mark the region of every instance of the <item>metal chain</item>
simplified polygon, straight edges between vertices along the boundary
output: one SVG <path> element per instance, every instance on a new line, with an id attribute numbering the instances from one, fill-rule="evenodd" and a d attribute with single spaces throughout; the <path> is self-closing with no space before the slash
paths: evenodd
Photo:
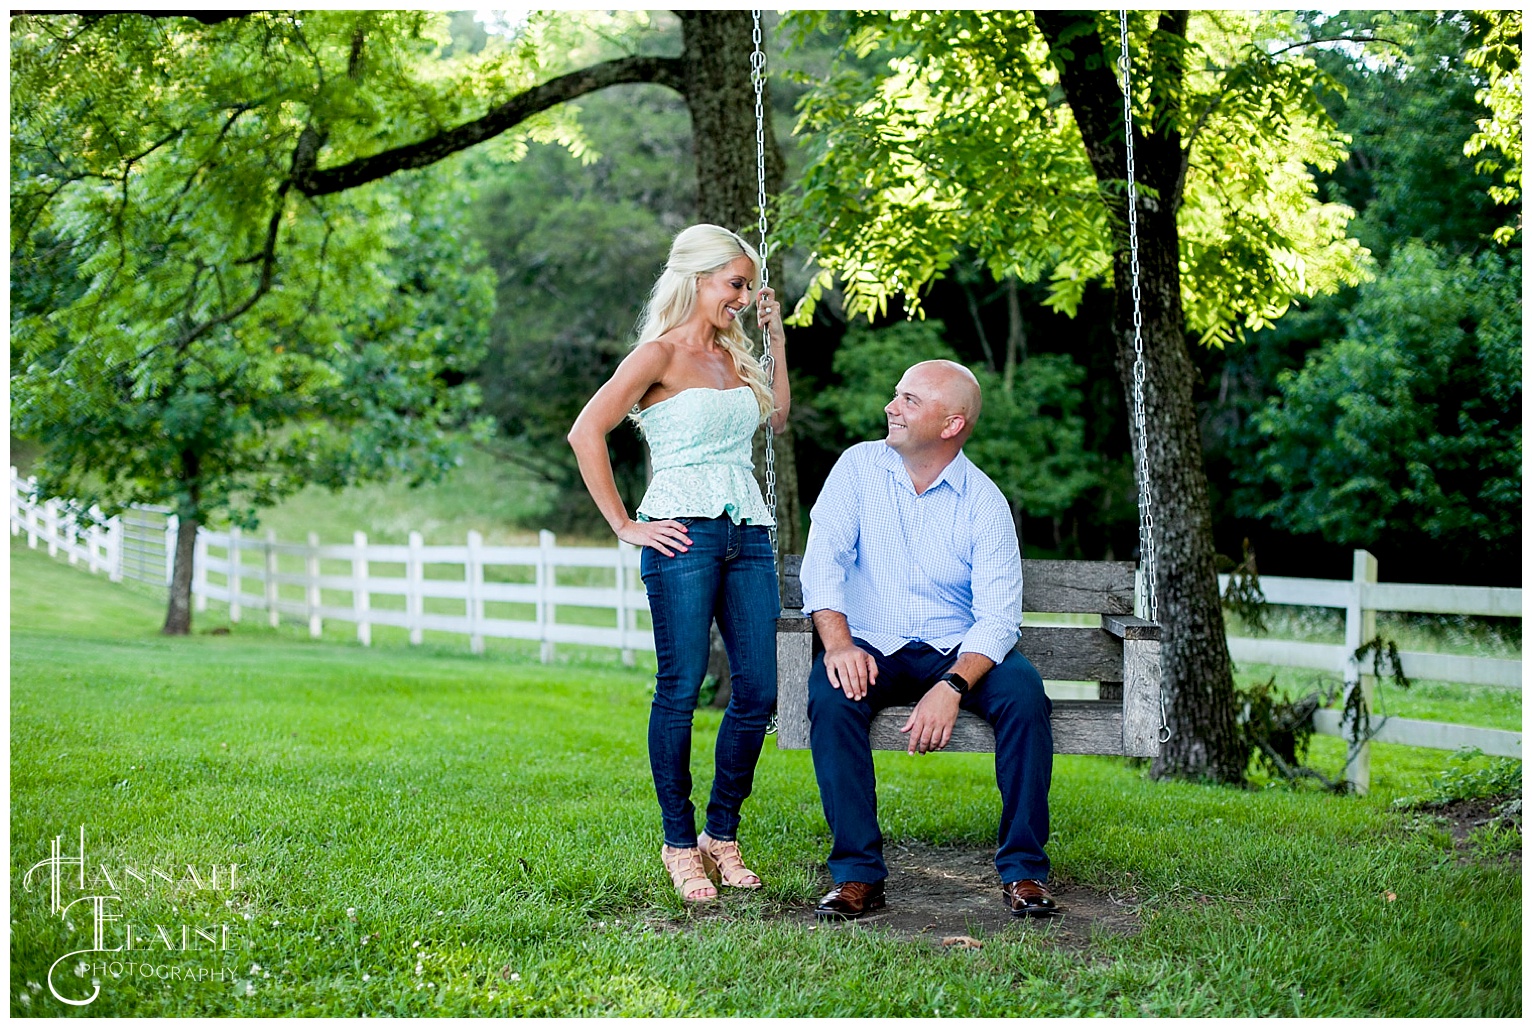
<path id="1" fill-rule="evenodd" d="M 1128 10 L 1119 10 L 1120 46 L 1119 66 L 1122 78 L 1126 151 L 1127 193 L 1135 360 L 1133 370 L 1134 421 L 1138 437 L 1140 534 L 1146 611 L 1151 622 L 1159 623 L 1152 507 L 1143 388 L 1145 377 L 1145 365 L 1143 352 L 1135 155 L 1131 98 L 1131 67 L 1128 30 Z M 1170 732 L 1162 684 L 1159 699 L 1162 723 L 1159 730 L 1159 742 L 1169 741 Z"/>
<path id="2" fill-rule="evenodd" d="M 756 140 L 757 149 L 759 254 L 761 262 L 761 289 L 769 286 L 767 202 L 765 162 L 765 117 L 763 103 L 766 58 L 762 45 L 761 10 L 753 10 L 753 51 L 751 57 L 751 75 L 755 98 Z M 776 511 L 777 503 L 772 430 L 768 421 L 765 431 L 766 485 L 766 502 L 774 523 L 769 529 L 770 542 L 775 555 L 777 547 Z M 770 384 L 774 384 L 774 359 L 771 354 L 769 328 L 763 328 L 761 365 Z"/>

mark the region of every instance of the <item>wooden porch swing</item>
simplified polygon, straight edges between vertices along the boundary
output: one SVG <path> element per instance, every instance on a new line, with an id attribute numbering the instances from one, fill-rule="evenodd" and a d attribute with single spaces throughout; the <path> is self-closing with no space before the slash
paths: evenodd
<path id="1" fill-rule="evenodd" d="M 1169 735 L 1161 686 L 1160 637 L 1154 581 L 1153 518 L 1146 451 L 1136 203 L 1127 12 L 1119 12 L 1127 158 L 1128 210 L 1135 334 L 1134 413 L 1138 436 L 1140 536 L 1144 567 L 1144 608 L 1147 618 L 1135 617 L 1135 567 L 1134 562 L 1023 560 L 1023 612 L 1098 615 L 1099 627 L 1022 626 L 1016 648 L 1029 659 L 1045 681 L 1099 683 L 1098 700 L 1053 700 L 1051 719 L 1055 753 L 1155 756 Z M 777 619 L 778 703 L 776 733 L 780 749 L 806 749 L 810 745 L 807 683 L 812 661 L 822 647 L 809 617 L 801 613 L 800 554 L 781 557 L 783 614 Z M 754 48 L 751 59 L 756 98 L 762 285 L 766 284 L 767 235 L 762 92 L 765 74 L 759 11 L 755 11 Z M 991 728 L 981 717 L 964 710 L 959 715 L 946 751 L 994 752 L 995 742 Z M 873 749 L 906 750 L 909 740 L 899 729 L 914 707 L 887 707 L 872 720 L 870 736 Z M 774 455 L 769 427 L 766 436 L 767 501 L 775 515 Z M 771 375 L 770 345 L 763 339 L 763 364 Z"/>

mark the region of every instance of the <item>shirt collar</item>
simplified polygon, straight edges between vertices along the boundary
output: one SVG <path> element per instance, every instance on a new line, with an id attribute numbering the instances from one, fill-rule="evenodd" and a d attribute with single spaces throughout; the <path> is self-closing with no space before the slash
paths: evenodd
<path id="1" fill-rule="evenodd" d="M 961 450 L 936 478 L 926 492 L 945 483 L 959 496 L 965 495 L 968 480 L 968 471 L 971 464 Z M 882 447 L 881 462 L 886 469 L 897 475 L 902 483 L 913 492 L 913 486 L 903 460 L 896 451 L 885 443 Z"/>

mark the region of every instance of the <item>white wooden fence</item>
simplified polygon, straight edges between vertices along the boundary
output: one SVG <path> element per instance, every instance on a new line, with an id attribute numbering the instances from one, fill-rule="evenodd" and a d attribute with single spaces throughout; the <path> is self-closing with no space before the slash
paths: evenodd
<path id="1" fill-rule="evenodd" d="M 1521 617 L 1521 589 L 1379 583 L 1377 558 L 1365 550 L 1355 550 L 1351 580 L 1262 577 L 1259 582 L 1267 603 L 1340 609 L 1346 612 L 1344 643 L 1339 645 L 1229 635 L 1230 657 L 1238 663 L 1254 663 L 1328 671 L 1340 675 L 1347 689 L 1361 689 L 1369 711 L 1373 711 L 1368 734 L 1378 741 L 1449 750 L 1475 746 L 1487 754 L 1521 759 L 1521 732 L 1517 732 L 1377 715 L 1375 682 L 1354 657 L 1356 650 L 1377 637 L 1376 616 L 1379 611 Z M 1521 660 L 1512 660 L 1400 651 L 1401 671 L 1412 678 L 1521 689 Z M 1351 754 L 1346 777 L 1358 791 L 1367 791 L 1371 748 L 1365 742 Z M 1337 710 L 1326 709 L 1315 712 L 1316 732 L 1348 739 L 1353 733 Z M 1220 576 L 1220 588 L 1227 587 L 1227 576 Z"/>
<path id="2" fill-rule="evenodd" d="M 210 599 L 228 604 L 230 620 L 239 622 L 248 610 L 262 611 L 273 626 L 286 614 L 307 624 L 311 636 L 320 637 L 326 621 L 353 624 L 357 640 L 369 645 L 374 625 L 400 626 L 417 645 L 426 629 L 467 636 L 472 652 L 482 652 L 485 638 L 538 640 L 543 661 L 551 660 L 558 642 L 617 648 L 630 663 L 635 650 L 654 650 L 651 631 L 638 622 L 649 606 L 638 575 L 639 549 L 623 543 L 614 548 L 558 547 L 553 532 L 541 532 L 538 546 L 485 546 L 475 531 L 462 546 L 425 545 L 417 531 L 406 545 L 377 545 L 358 532 L 350 544 L 321 544 L 312 532 L 306 543 L 280 542 L 270 530 L 260 538 L 200 530 L 192 579 L 196 610 L 205 610 Z M 1262 577 L 1261 584 L 1267 603 L 1345 609 L 1345 642 L 1341 645 L 1229 636 L 1234 661 L 1329 671 L 1363 692 L 1372 711 L 1374 682 L 1353 657 L 1355 650 L 1376 636 L 1376 612 L 1388 611 L 1521 617 L 1521 589 L 1378 583 L 1376 558 L 1358 550 L 1351 580 Z M 81 530 L 56 501 L 30 502 L 32 484 L 11 468 L 10 530 L 96 572 L 169 585 L 176 519 L 161 508 L 139 508 L 102 526 Z M 1373 717 L 1376 740 L 1440 749 L 1474 746 L 1491 755 L 1521 758 L 1521 733 L 1417 720 Z M 1521 688 L 1521 661 L 1404 651 L 1401 670 L 1410 678 Z M 1320 710 L 1314 718 L 1317 732 L 1343 737 L 1350 734 L 1336 710 Z M 1369 754 L 1364 744 L 1350 763 L 1347 774 L 1358 788 L 1366 790 Z M 557 617 L 560 606 L 584 608 L 584 618 L 611 621 L 611 626 L 570 623 Z M 573 584 L 566 579 L 584 576 L 612 584 Z"/>
<path id="3" fill-rule="evenodd" d="M 485 546 L 479 532 L 469 531 L 465 545 L 425 545 L 420 532 L 411 532 L 407 545 L 372 544 L 358 531 L 350 544 L 321 544 L 313 532 L 305 544 L 279 542 L 272 532 L 252 540 L 235 528 L 227 532 L 199 532 L 193 576 L 196 609 L 205 609 L 209 599 L 228 603 L 230 620 L 238 622 L 247 610 L 262 610 L 273 627 L 285 613 L 306 622 L 311 637 L 320 637 L 326 620 L 353 624 L 358 641 L 369 646 L 374 625 L 389 625 L 407 629 L 411 644 L 421 644 L 426 629 L 467 636 L 473 653 L 482 653 L 485 637 L 540 641 L 542 660 L 550 661 L 559 642 L 620 649 L 630 664 L 635 650 L 654 650 L 652 633 L 637 620 L 650 610 L 639 576 L 639 549 L 622 542 L 616 548 L 558 547 L 553 532 L 541 531 L 538 546 Z M 606 612 L 613 614 L 611 627 L 559 621 L 558 609 L 567 606 L 592 609 L 598 619 Z M 582 576 L 610 579 L 611 585 L 560 584 L 560 569 L 597 569 Z M 283 558 L 302 561 L 303 572 L 279 570 Z M 302 599 L 282 597 L 282 586 L 301 588 Z M 373 602 L 379 597 L 400 597 L 391 607 Z M 398 569 L 396 574 L 379 573 L 379 564 Z"/>
<path id="4" fill-rule="evenodd" d="M 558 643 L 614 648 L 631 664 L 635 650 L 654 650 L 651 630 L 639 620 L 650 610 L 639 574 L 640 551 L 625 542 L 614 548 L 558 547 L 554 532 L 541 531 L 538 546 L 485 546 L 479 533 L 470 531 L 465 546 L 425 545 L 418 531 L 403 545 L 376 545 L 358 531 L 350 544 L 320 544 L 313 532 L 306 543 L 280 542 L 271 531 L 252 539 L 233 527 L 225 533 L 199 529 L 193 571 L 194 609 L 206 611 L 209 600 L 227 603 L 230 620 L 237 623 L 250 611 L 261 611 L 273 627 L 286 615 L 307 624 L 311 637 L 321 637 L 326 621 L 350 623 L 359 642 L 370 646 L 373 625 L 390 625 L 408 630 L 411 644 L 421 644 L 426 629 L 467 636 L 473 653 L 483 652 L 485 637 L 537 640 L 543 661 L 552 661 Z M 72 565 L 83 561 L 91 572 L 105 571 L 114 582 L 127 578 L 167 587 L 172 577 L 176 517 L 161 508 L 137 507 L 96 527 L 81 529 L 58 500 L 31 503 L 32 481 L 11 470 L 10 517 L 12 536 L 25 533 L 32 548 L 45 543 L 51 556 L 63 552 Z M 557 617 L 560 606 L 583 608 L 584 620 L 611 620 L 611 626 L 574 623 Z M 611 584 L 571 584 L 569 577 L 606 580 Z"/>

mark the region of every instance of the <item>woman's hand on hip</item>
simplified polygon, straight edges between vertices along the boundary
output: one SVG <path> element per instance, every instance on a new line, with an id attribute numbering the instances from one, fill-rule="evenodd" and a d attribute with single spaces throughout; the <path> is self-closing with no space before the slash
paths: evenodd
<path id="1" fill-rule="evenodd" d="M 675 520 L 645 521 L 628 520 L 617 532 L 618 539 L 633 545 L 651 547 L 668 557 L 674 557 L 671 546 L 683 553 L 690 547 L 691 541 L 684 525 Z"/>

